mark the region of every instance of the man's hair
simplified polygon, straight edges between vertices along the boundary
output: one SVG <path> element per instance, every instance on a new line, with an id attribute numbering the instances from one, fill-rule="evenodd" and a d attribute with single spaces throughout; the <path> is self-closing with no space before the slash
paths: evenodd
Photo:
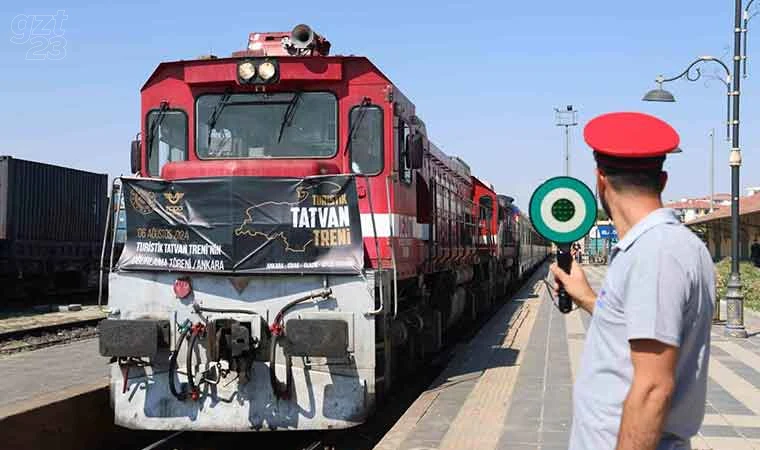
<path id="1" fill-rule="evenodd" d="M 604 174 L 614 190 L 621 193 L 626 192 L 642 193 L 660 195 L 664 187 L 662 184 L 662 171 L 656 169 L 640 170 L 613 168 L 607 168 L 599 167 L 600 171 Z"/>

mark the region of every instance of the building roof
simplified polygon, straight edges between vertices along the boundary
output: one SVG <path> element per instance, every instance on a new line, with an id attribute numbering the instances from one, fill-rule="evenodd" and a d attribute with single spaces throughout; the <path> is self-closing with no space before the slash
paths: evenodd
<path id="1" fill-rule="evenodd" d="M 668 208 L 677 209 L 710 209 L 710 201 L 705 199 L 685 199 L 683 200 L 670 202 L 663 205 Z"/>
<path id="2" fill-rule="evenodd" d="M 714 194 L 714 199 L 716 202 L 719 201 L 725 201 L 730 202 L 731 198 L 731 194 L 729 193 L 718 193 Z"/>
<path id="3" fill-rule="evenodd" d="M 686 225 L 696 225 L 731 217 L 731 210 L 730 205 L 721 205 L 714 212 L 704 215 L 686 223 Z M 747 197 L 741 197 L 739 202 L 740 210 L 740 215 L 745 215 L 760 212 L 760 194 Z"/>

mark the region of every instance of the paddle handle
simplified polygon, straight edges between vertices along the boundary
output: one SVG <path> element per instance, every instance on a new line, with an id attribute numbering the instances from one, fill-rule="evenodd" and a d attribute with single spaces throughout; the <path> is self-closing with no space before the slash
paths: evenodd
<path id="1" fill-rule="evenodd" d="M 568 274 L 570 274 L 572 263 L 572 257 L 570 247 L 566 245 L 562 245 L 558 247 L 557 256 L 557 262 L 559 267 Z M 565 314 L 569 313 L 572 309 L 572 300 L 562 284 L 558 281 L 557 281 L 559 289 L 558 300 L 558 307 L 560 311 Z"/>

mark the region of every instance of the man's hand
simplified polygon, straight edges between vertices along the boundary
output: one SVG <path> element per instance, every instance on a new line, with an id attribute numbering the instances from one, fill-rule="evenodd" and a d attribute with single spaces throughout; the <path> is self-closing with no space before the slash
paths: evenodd
<path id="1" fill-rule="evenodd" d="M 564 288 L 574 302 L 580 307 L 592 314 L 597 296 L 588 282 L 582 267 L 573 259 L 571 267 L 570 274 L 565 273 L 555 262 L 549 267 L 554 276 L 557 284 L 557 289 L 555 289 L 555 296 L 560 285 Z"/>
<path id="2" fill-rule="evenodd" d="M 678 348 L 650 339 L 630 340 L 631 355 L 634 371 L 633 382 L 624 403 L 622 417 L 617 446 L 617 450 L 655 450 L 661 438 L 663 425 L 666 419 L 675 386 L 675 371 L 679 352 Z"/>

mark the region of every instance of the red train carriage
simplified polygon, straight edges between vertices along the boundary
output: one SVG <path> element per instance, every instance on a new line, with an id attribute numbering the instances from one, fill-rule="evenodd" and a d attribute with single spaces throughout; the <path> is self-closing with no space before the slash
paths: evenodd
<path id="1" fill-rule="evenodd" d="M 428 140 L 425 124 L 415 113 L 415 107 L 367 57 L 328 55 L 330 43 L 301 24 L 290 33 L 252 33 L 246 50 L 229 57 L 160 63 L 141 91 L 143 131 L 131 150 L 135 177 L 122 179 L 127 219 L 127 240 L 124 253 L 110 275 L 110 318 L 101 325 L 101 353 L 118 359 L 112 370 L 112 395 L 117 423 L 132 428 L 244 431 L 268 429 L 321 429 L 347 427 L 363 422 L 399 375 L 440 350 L 448 332 L 466 317 L 474 317 L 506 293 L 507 286 L 547 253 L 504 196 L 497 196 L 492 186 L 474 177 L 465 161 L 446 155 Z"/>

